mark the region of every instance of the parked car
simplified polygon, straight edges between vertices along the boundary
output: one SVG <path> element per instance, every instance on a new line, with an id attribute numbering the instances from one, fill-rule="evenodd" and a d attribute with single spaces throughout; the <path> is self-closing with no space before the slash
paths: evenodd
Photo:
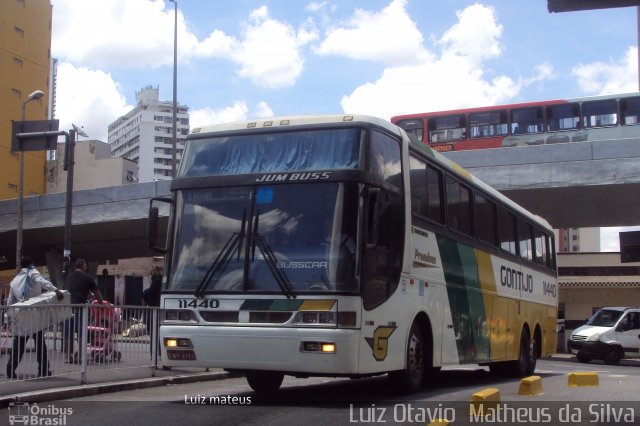
<path id="1" fill-rule="evenodd" d="M 576 354 L 578 361 L 587 363 L 594 359 L 600 359 L 609 364 L 618 364 L 622 358 L 640 358 L 640 308 L 622 307 L 605 307 L 600 309 L 588 320 L 586 324 L 574 330 L 569 341 L 570 352 Z"/>
<path id="2" fill-rule="evenodd" d="M 147 334 L 147 327 L 142 320 L 133 318 L 130 320 L 134 321 L 122 332 L 122 337 L 135 337 L 142 336 Z"/>

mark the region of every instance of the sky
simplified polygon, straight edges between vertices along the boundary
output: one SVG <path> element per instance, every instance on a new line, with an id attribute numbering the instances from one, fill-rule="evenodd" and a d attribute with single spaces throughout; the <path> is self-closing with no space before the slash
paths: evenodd
<path id="1" fill-rule="evenodd" d="M 368 114 L 388 119 L 393 115 L 478 106 L 638 91 L 637 28 L 636 8 L 623 8 L 549 14 L 546 0 L 492 0 L 480 1 L 450 0 L 339 0 L 328 1 L 280 0 L 178 0 L 178 103 L 189 106 L 191 126 L 283 115 L 337 113 Z M 62 129 L 70 128 L 72 122 L 82 127 L 91 138 L 106 141 L 108 124 L 135 107 L 135 93 L 148 86 L 159 87 L 160 100 L 172 100 L 173 76 L 174 4 L 166 0 L 50 0 L 53 7 L 52 56 L 58 59 L 56 114 Z M 618 228 L 603 229 L 601 251 L 618 251 Z"/>

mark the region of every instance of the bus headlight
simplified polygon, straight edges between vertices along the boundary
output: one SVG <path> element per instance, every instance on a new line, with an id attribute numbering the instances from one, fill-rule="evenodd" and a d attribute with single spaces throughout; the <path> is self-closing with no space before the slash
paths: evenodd
<path id="1" fill-rule="evenodd" d="M 193 348 L 193 346 L 190 339 L 186 338 L 174 338 L 168 337 L 164 339 L 164 341 L 165 347 L 170 348 Z"/>
<path id="2" fill-rule="evenodd" d="M 306 325 L 329 326 L 336 326 L 336 312 L 309 312 L 305 311 L 303 312 L 298 312 L 295 317 L 293 321 L 294 325 Z"/>
<path id="3" fill-rule="evenodd" d="M 293 323 L 295 325 L 320 326 L 335 326 L 349 328 L 356 326 L 356 312 L 351 311 L 337 312 L 322 312 L 304 311 L 302 312 L 298 312 L 294 318 Z"/>
<path id="4" fill-rule="evenodd" d="M 301 352 L 314 352 L 330 354 L 336 354 L 336 344 L 332 342 L 316 342 L 310 341 L 308 342 L 301 342 Z"/>
<path id="5" fill-rule="evenodd" d="M 189 310 L 165 310 L 165 320 L 170 321 L 183 321 L 188 322 L 195 321 L 195 317 L 193 311 Z"/>

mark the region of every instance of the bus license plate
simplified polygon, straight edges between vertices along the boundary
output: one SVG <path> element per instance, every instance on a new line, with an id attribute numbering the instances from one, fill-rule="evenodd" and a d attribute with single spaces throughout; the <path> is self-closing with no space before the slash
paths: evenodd
<path id="1" fill-rule="evenodd" d="M 195 352 L 192 350 L 179 351 L 173 350 L 167 350 L 167 355 L 169 360 L 183 360 L 192 361 L 196 360 Z"/>

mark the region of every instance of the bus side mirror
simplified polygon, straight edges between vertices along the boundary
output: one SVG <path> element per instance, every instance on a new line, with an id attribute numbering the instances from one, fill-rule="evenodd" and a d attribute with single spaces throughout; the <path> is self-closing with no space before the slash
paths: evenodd
<path id="1" fill-rule="evenodd" d="M 380 188 L 369 188 L 367 195 L 367 223 L 366 242 L 365 249 L 372 249 L 376 247 L 378 241 L 379 229 L 379 218 L 380 204 L 379 202 Z"/>
<path id="2" fill-rule="evenodd" d="M 166 251 L 166 245 L 162 246 L 158 246 L 159 234 L 159 224 L 160 210 L 158 206 L 154 205 L 154 202 L 160 202 L 172 204 L 174 202 L 168 198 L 152 198 L 150 201 L 150 205 L 148 219 L 147 238 L 149 247 L 153 250 L 163 253 L 167 252 Z"/>

